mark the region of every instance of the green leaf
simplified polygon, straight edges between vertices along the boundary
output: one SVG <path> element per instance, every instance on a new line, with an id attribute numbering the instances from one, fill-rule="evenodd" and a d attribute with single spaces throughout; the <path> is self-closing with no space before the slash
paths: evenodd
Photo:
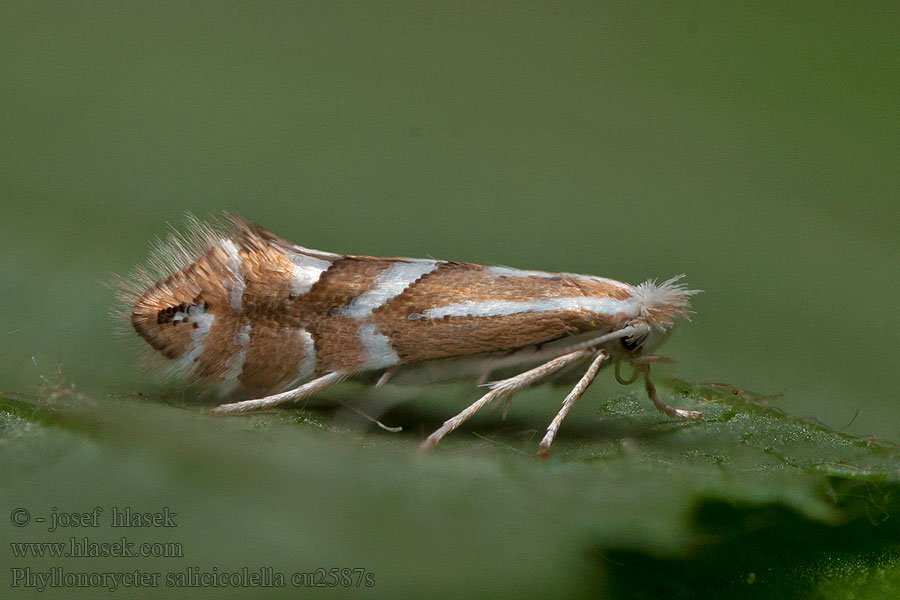
<path id="1" fill-rule="evenodd" d="M 374 574 L 376 586 L 356 592 L 379 595 L 462 593 L 518 595 L 572 593 L 603 589 L 609 597 L 686 597 L 705 592 L 717 597 L 889 597 L 900 592 L 898 448 L 892 444 L 848 436 L 810 420 L 791 418 L 773 406 L 779 398 L 755 395 L 728 387 L 669 380 L 682 405 L 695 404 L 705 415 L 700 421 L 677 421 L 653 412 L 644 399 L 631 395 L 615 396 L 598 411 L 586 397 L 562 429 L 548 461 L 535 456 L 541 429 L 560 399 L 554 388 L 531 389 L 515 400 L 509 422 L 495 413 L 483 416 L 424 456 L 416 448 L 425 435 L 460 406 L 441 388 L 393 408 L 382 420 L 406 427 L 401 434 L 349 426 L 346 412 L 294 408 L 231 418 L 210 418 L 204 405 L 182 398 L 88 397 L 69 391 L 39 399 L 7 394 L 0 398 L 0 487 L 6 511 L 22 506 L 35 515 L 88 510 L 98 505 L 108 517 L 115 506 L 150 512 L 167 507 L 178 515 L 177 529 L 127 529 L 123 533 L 137 540 L 183 544 L 183 557 L 150 559 L 148 568 L 164 577 L 190 569 L 221 572 L 270 567 L 286 576 L 322 568 L 364 568 Z M 97 528 L 61 528 L 52 532 L 34 524 L 6 529 L 11 542 L 119 538 L 123 532 L 104 524 Z M 115 559 L 10 559 L 11 568 L 122 569 Z M 369 398 L 374 406 L 392 393 L 381 390 Z"/>

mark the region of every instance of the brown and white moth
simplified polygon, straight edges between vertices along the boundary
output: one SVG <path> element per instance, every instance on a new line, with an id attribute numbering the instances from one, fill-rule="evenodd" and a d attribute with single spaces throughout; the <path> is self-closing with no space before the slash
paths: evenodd
<path id="1" fill-rule="evenodd" d="M 654 351 L 670 331 L 676 319 L 688 314 L 691 294 L 675 277 L 660 284 L 648 281 L 636 286 L 596 276 L 523 270 L 439 260 L 340 255 L 301 247 L 237 216 L 228 216 L 224 225 L 208 225 L 192 218 L 188 236 L 171 235 L 145 267 L 139 267 L 123 286 L 121 295 L 130 307 L 130 323 L 139 335 L 169 361 L 175 375 L 218 384 L 244 396 L 265 396 L 214 407 L 214 415 L 236 413 L 303 399 L 362 372 L 381 371 L 381 384 L 400 369 L 466 366 L 485 380 L 497 369 L 528 369 L 515 376 L 488 384 L 489 391 L 422 442 L 427 450 L 485 406 L 567 368 L 583 364 L 584 374 L 566 398 L 540 444 L 540 454 L 545 457 L 562 421 L 605 364 L 614 363 L 617 381 L 630 384 L 642 373 L 647 394 L 658 410 L 670 416 L 697 418 L 701 413 L 672 407 L 659 398 L 649 374 Z M 618 371 L 622 360 L 634 365 L 634 377 L 624 382 Z"/>

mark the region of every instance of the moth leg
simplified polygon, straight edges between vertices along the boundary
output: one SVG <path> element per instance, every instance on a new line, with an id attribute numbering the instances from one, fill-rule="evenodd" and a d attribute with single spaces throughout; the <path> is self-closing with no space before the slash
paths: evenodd
<path id="1" fill-rule="evenodd" d="M 587 355 L 590 351 L 584 350 L 578 350 L 549 361 L 539 366 L 510 378 L 490 383 L 491 390 L 457 415 L 447 421 L 437 430 L 422 442 L 419 449 L 430 450 L 447 434 L 457 428 L 492 401 L 510 396 L 521 389 L 538 381 L 554 373 L 566 365 Z"/>
<path id="2" fill-rule="evenodd" d="M 650 370 L 649 365 L 644 365 L 644 373 L 645 387 L 648 397 L 659 411 L 669 416 L 694 419 L 703 417 L 699 411 L 679 409 L 671 406 L 659 398 L 654 385 L 650 377 Z"/>
<path id="3" fill-rule="evenodd" d="M 285 402 L 302 400 L 331 386 L 346 377 L 346 373 L 331 372 L 301 385 L 296 388 L 277 394 L 260 398 L 221 405 L 212 409 L 210 414 L 219 415 L 243 412 L 272 407 Z"/>
<path id="4" fill-rule="evenodd" d="M 391 367 L 383 372 L 373 387 L 379 388 L 387 384 L 397 370 L 397 367 Z"/>
<path id="5" fill-rule="evenodd" d="M 501 420 L 506 420 L 511 406 L 511 396 L 507 396 L 503 399 L 503 403 L 501 409 Z M 486 371 L 479 377 L 476 383 L 476 386 L 481 387 L 486 385 L 491 375 L 492 371 Z"/>
<path id="6" fill-rule="evenodd" d="M 511 396 L 504 397 L 502 408 L 502 420 L 506 420 L 508 414 L 511 407 Z"/>
<path id="7" fill-rule="evenodd" d="M 566 417 L 572 407 L 575 403 L 583 394 L 596 377 L 599 370 L 608 360 L 609 356 L 607 352 L 601 350 L 595 354 L 594 358 L 588 369 L 563 401 L 561 409 L 549 425 L 546 433 L 540 443 L 539 450 L 539 455 L 543 458 L 549 457 L 549 450 L 562 422 Z"/>

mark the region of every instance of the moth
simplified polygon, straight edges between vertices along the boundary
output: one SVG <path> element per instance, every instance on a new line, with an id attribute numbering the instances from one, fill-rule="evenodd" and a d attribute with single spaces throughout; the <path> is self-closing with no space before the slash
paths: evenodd
<path id="1" fill-rule="evenodd" d="M 603 366 L 614 364 L 617 381 L 628 384 L 643 376 L 646 393 L 658 410 L 673 417 L 699 418 L 700 412 L 672 407 L 659 397 L 649 373 L 655 350 L 671 331 L 676 320 L 689 314 L 692 291 L 679 282 L 682 275 L 658 284 L 651 280 L 636 286 L 597 276 L 524 270 L 440 260 L 343 255 L 301 247 L 235 215 L 227 215 L 221 223 L 208 224 L 191 218 L 187 235 L 170 235 L 144 267 L 139 267 L 121 288 L 133 329 L 169 363 L 172 375 L 213 383 L 237 395 L 257 398 L 223 404 L 211 410 L 216 415 L 239 413 L 305 399 L 352 376 L 373 372 L 381 385 L 403 370 L 470 372 L 485 382 L 494 372 L 517 369 L 519 374 L 485 384 L 488 392 L 429 436 L 420 447 L 429 449 L 488 404 L 508 400 L 516 391 L 576 367 L 582 373 L 540 441 L 539 453 L 546 457 L 561 424 Z M 627 381 L 619 374 L 622 361 L 632 364 L 634 372 Z"/>

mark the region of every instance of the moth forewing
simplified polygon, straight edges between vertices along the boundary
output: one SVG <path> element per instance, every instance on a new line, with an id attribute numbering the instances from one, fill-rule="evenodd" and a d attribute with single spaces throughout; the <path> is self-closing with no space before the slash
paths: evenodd
<path id="1" fill-rule="evenodd" d="M 585 361 L 588 369 L 567 399 L 540 446 L 545 456 L 562 420 L 605 363 L 628 360 L 644 375 L 648 396 L 659 410 L 673 416 L 696 417 L 700 413 L 675 409 L 659 399 L 649 375 L 649 361 L 639 361 L 663 339 L 678 318 L 688 314 L 693 293 L 674 278 L 660 284 L 650 281 L 635 286 L 607 278 L 569 273 L 552 273 L 438 260 L 343 255 L 303 248 L 233 215 L 222 224 L 207 225 L 193 219 L 188 236 L 170 238 L 155 254 L 149 269 L 142 269 L 121 289 L 130 307 L 130 324 L 146 342 L 173 365 L 172 372 L 181 377 L 212 383 L 235 395 L 261 397 L 218 406 L 213 414 L 241 412 L 305 398 L 355 374 L 382 371 L 381 383 L 399 382 L 411 373 L 468 371 L 483 379 L 508 367 L 528 368 L 523 373 L 492 384 L 490 391 L 426 440 L 422 447 L 431 447 L 487 404 L 552 375 L 565 366 Z"/>

